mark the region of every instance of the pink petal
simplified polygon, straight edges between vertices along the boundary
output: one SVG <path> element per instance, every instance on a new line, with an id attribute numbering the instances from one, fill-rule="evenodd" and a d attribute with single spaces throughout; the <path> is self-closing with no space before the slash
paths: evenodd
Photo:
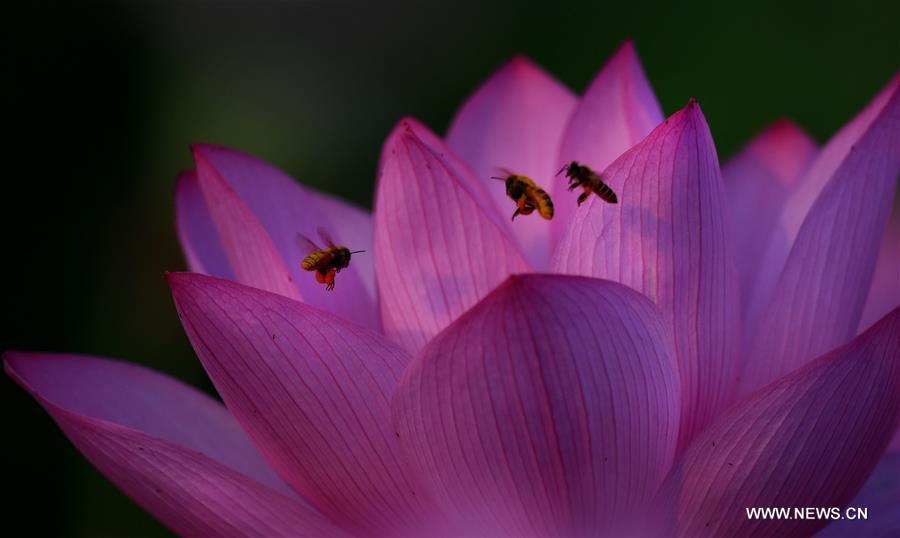
<path id="1" fill-rule="evenodd" d="M 204 394 L 173 379 L 130 364 L 91 357 L 10 352 L 5 355 L 5 370 L 46 409 L 74 444 L 108 478 L 136 502 L 178 534 L 203 535 L 340 536 L 344 534 L 294 496 L 264 462 L 224 407 Z"/>
<path id="2" fill-rule="evenodd" d="M 603 68 L 590 85 L 575 110 L 562 138 L 558 168 L 574 159 L 600 172 L 628 149 L 645 138 L 663 119 L 663 114 L 645 75 L 632 42 L 626 41 Z M 551 244 L 557 244 L 560 237 L 564 235 L 576 211 L 576 197 L 566 190 L 566 182 L 557 177 L 552 192 L 556 210 L 551 233 Z"/>
<path id="3" fill-rule="evenodd" d="M 832 522 L 820 533 L 815 536 L 819 538 L 844 538 L 851 536 L 857 538 L 888 538 L 900 535 L 900 454 L 890 453 L 884 456 L 861 490 L 849 504 L 850 507 L 867 509 L 866 519 L 848 519 Z"/>
<path id="4" fill-rule="evenodd" d="M 292 298 L 299 298 L 297 288 L 283 258 L 254 214 L 240 198 L 233 188 L 227 184 L 214 166 L 202 151 L 195 150 L 195 163 L 197 170 L 198 182 L 227 258 L 237 280 L 243 283 Z"/>
<path id="5" fill-rule="evenodd" d="M 389 400 L 397 378 L 411 358 L 405 352 L 376 333 L 309 305 L 229 281 L 191 273 L 168 273 L 178 312 L 193 346 L 226 404 L 279 474 L 315 506 L 347 529 L 368 535 L 407 532 L 423 512 L 424 495 L 416 490 L 397 454 L 394 430 L 390 422 Z"/>
<path id="6" fill-rule="evenodd" d="M 282 261 L 269 268 L 277 277 L 285 267 L 304 302 L 333 312 L 347 319 L 374 328 L 378 327 L 377 311 L 374 298 L 365 283 L 368 278 L 371 283 L 371 273 L 363 277 L 360 271 L 368 271 L 372 248 L 371 238 L 363 230 L 357 231 L 357 226 L 368 221 L 361 210 L 332 198 L 328 198 L 303 188 L 283 172 L 250 156 L 229 149 L 207 145 L 194 145 L 193 150 L 203 185 L 203 170 L 198 163 L 205 162 L 210 177 L 218 177 L 221 190 L 232 190 L 231 197 L 236 198 L 246 210 L 237 211 L 228 205 L 219 217 L 226 220 L 249 214 L 242 220 L 258 222 L 250 228 L 261 228 L 268 240 L 257 239 L 256 242 L 272 244 Z M 338 244 L 367 252 L 354 257 L 350 267 L 339 274 L 334 291 L 328 292 L 323 285 L 317 283 L 312 273 L 302 270 L 300 263 L 307 253 L 298 239 L 298 233 L 307 236 L 318 244 L 324 245 L 316 230 L 321 227 L 326 230 Z M 240 256 L 251 258 L 250 263 L 257 263 L 259 244 L 241 241 L 232 248 Z M 274 291 L 271 287 L 260 286 L 239 277 L 239 282 Z M 213 211 L 214 221 L 217 213 Z"/>
<path id="7" fill-rule="evenodd" d="M 796 239 L 800 229 L 810 210 L 823 188 L 847 157 L 851 150 L 881 112 L 894 92 L 900 85 L 900 75 L 898 75 L 875 97 L 869 105 L 838 132 L 818 154 L 806 172 L 793 188 L 781 211 L 778 227 L 786 232 L 786 240 L 784 244 L 771 244 L 764 254 L 759 266 L 767 268 L 775 274 L 780 274 L 786 263 L 790 250 Z M 758 286 L 756 293 L 749 297 L 744 306 L 745 315 L 745 325 L 751 323 L 762 314 L 769 305 L 777 279 L 762 282 L 768 286 Z"/>
<path id="8" fill-rule="evenodd" d="M 515 275 L 428 343 L 406 372 L 394 396 L 394 415 L 402 445 L 440 503 L 456 518 L 460 535 L 497 536 L 581 536 L 613 531 L 653 494 L 672 462 L 676 446 L 679 410 L 679 386 L 668 331 L 657 308 L 637 293 L 610 281 L 555 275 Z"/>
<path id="9" fill-rule="evenodd" d="M 181 173 L 177 179 L 175 209 L 177 233 L 189 267 L 191 271 L 218 276 L 232 280 L 236 279 L 208 209 L 195 171 L 191 170 Z"/>
<path id="10" fill-rule="evenodd" d="M 506 195 L 504 184 L 489 177 L 501 175 L 500 167 L 531 177 L 538 185 L 550 192 L 554 175 L 560 166 L 558 159 L 559 143 L 577 99 L 569 90 L 525 57 L 516 57 L 490 78 L 458 111 L 448 132 L 447 143 L 463 160 L 470 164 L 478 178 L 485 183 L 501 215 L 508 221 L 516 206 Z M 538 270 L 546 269 L 550 257 L 549 236 L 550 224 L 537 215 L 519 218 L 512 224 L 511 229 L 532 266 Z"/>
<path id="11" fill-rule="evenodd" d="M 785 206 L 783 219 L 791 240 L 795 239 L 807 214 L 827 183 L 844 161 L 855 145 L 879 115 L 900 86 L 900 74 L 897 74 L 856 117 L 831 138 L 804 176 L 794 194 Z"/>
<path id="12" fill-rule="evenodd" d="M 760 293 L 759 289 L 770 290 L 780 274 L 781 266 L 762 264 L 766 249 L 782 250 L 782 258 L 786 258 L 790 245 L 784 225 L 779 220 L 782 208 L 811 162 L 816 152 L 815 142 L 802 130 L 790 121 L 782 120 L 772 125 L 759 135 L 736 157 L 722 169 L 731 218 L 743 308 L 747 307 L 749 300 Z"/>
<path id="13" fill-rule="evenodd" d="M 484 186 L 467 181 L 452 153 L 422 126 L 409 120 L 403 120 L 385 142 L 375 205 L 375 257 L 382 318 L 385 333 L 411 351 L 418 350 L 431 338 L 488 293 L 511 273 L 528 271 L 528 266 L 508 230 L 494 210 L 484 206 L 491 202 L 477 191 Z"/>
<path id="14" fill-rule="evenodd" d="M 679 536 L 809 536 L 827 524 L 826 520 L 748 519 L 745 507 L 841 507 L 849 504 L 877 464 L 900 422 L 900 309 L 895 310 L 857 339 L 763 388 L 713 424 L 695 439 L 671 472 L 659 498 L 659 506 L 671 515 Z M 673 535 L 671 527 L 658 533 Z"/>
<path id="15" fill-rule="evenodd" d="M 738 282 L 725 216 L 725 196 L 714 145 L 701 109 L 693 100 L 683 109 L 669 118 L 640 143 L 628 151 L 603 172 L 604 179 L 618 195 L 619 204 L 611 205 L 594 196 L 580 209 L 559 246 L 554 262 L 554 271 L 609 279 L 622 283 L 645 294 L 662 308 L 666 321 L 674 330 L 676 355 L 684 394 L 679 447 L 683 446 L 730 402 L 737 371 L 737 339 L 739 331 Z"/>
<path id="16" fill-rule="evenodd" d="M 874 274 L 859 326 L 858 332 L 865 330 L 894 308 L 900 305 L 900 197 L 894 200 L 894 208 L 883 235 L 879 250 Z"/>
<path id="17" fill-rule="evenodd" d="M 744 367 L 741 383 L 744 394 L 798 367 L 818 355 L 850 339 L 856 332 L 874 271 L 879 246 L 890 212 L 900 170 L 900 87 L 848 154 L 824 188 L 809 213 L 797 237 L 768 305 L 757 318 L 750 320 L 751 328 L 745 340 Z"/>

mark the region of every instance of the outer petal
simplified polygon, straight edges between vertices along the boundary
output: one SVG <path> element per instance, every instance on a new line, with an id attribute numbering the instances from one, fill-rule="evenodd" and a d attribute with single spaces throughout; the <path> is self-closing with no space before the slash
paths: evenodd
<path id="1" fill-rule="evenodd" d="M 232 247 L 236 255 L 249 258 L 248 263 L 259 263 L 261 245 L 271 244 L 281 261 L 271 265 L 271 271 L 281 283 L 282 265 L 305 302 L 333 312 L 347 319 L 375 328 L 378 324 L 374 298 L 364 282 L 372 276 L 362 276 L 360 270 L 368 270 L 368 261 L 357 266 L 357 260 L 371 255 L 371 239 L 364 233 L 349 233 L 352 223 L 364 223 L 366 219 L 360 210 L 331 198 L 323 200 L 323 196 L 303 188 L 283 172 L 250 156 L 229 149 L 208 145 L 194 145 L 193 150 L 202 185 L 207 185 L 203 175 L 217 179 L 218 190 L 230 191 L 229 196 L 239 201 L 217 212 L 210 202 L 211 193 L 204 188 L 207 203 L 221 232 L 221 222 L 240 217 L 243 225 L 236 231 L 245 235 L 248 227 L 262 230 L 252 242 L 245 238 Z M 312 274 L 301 269 L 300 262 L 308 254 L 296 237 L 300 233 L 321 244 L 316 230 L 321 227 L 328 231 L 337 243 L 354 249 L 370 251 L 356 256 L 351 266 L 339 274 L 334 291 L 328 293 Z M 276 292 L 275 288 L 259 285 L 238 275 L 240 282 Z M 282 295 L 297 297 L 296 290 L 292 295 L 286 292 Z"/>
<path id="2" fill-rule="evenodd" d="M 793 122 L 782 120 L 772 125 L 759 135 L 736 157 L 722 169 L 729 203 L 743 308 L 747 307 L 748 301 L 759 293 L 759 289 L 770 290 L 780 274 L 781 266 L 762 264 L 766 249 L 780 249 L 782 259 L 787 257 L 790 246 L 784 224 L 779 220 L 783 207 L 816 153 L 815 142 Z"/>
<path id="3" fill-rule="evenodd" d="M 409 533 L 416 518 L 421 515 L 424 495 L 416 492 L 398 458 L 390 420 L 389 399 L 398 376 L 410 359 L 409 355 L 379 335 L 310 306 L 236 283 L 190 273 L 170 273 L 168 277 L 178 310 L 190 340 L 224 401 L 279 474 L 326 514 L 346 528 L 368 535 Z"/>
<path id="4" fill-rule="evenodd" d="M 100 471 L 140 505 L 180 535 L 208 535 L 339 536 L 342 532 L 291 494 L 253 448 L 225 408 L 207 396 L 168 377 L 125 363 L 88 357 L 13 352 L 5 355 L 6 372 L 38 400 L 71 440 Z"/>
<path id="5" fill-rule="evenodd" d="M 744 509 L 754 507 L 842 507 L 849 503 L 875 467 L 900 422 L 900 309 L 896 309 L 862 336 L 760 390 L 699 435 L 672 470 L 659 498 L 660 506 L 671 511 L 679 536 L 809 536 L 826 525 L 828 520 L 749 519 Z M 655 532 L 671 536 L 673 528 Z"/>
<path id="6" fill-rule="evenodd" d="M 177 181 L 175 207 L 177 233 L 190 271 L 219 276 L 232 280 L 236 279 L 207 206 L 195 170 L 181 172 Z"/>
<path id="7" fill-rule="evenodd" d="M 713 141 L 699 106 L 693 101 L 652 132 L 646 139 L 616 160 L 603 174 L 608 184 L 618 193 L 619 203 L 614 206 L 592 197 L 574 218 L 554 259 L 554 271 L 616 280 L 645 294 L 661 307 L 667 322 L 674 331 L 676 353 L 684 395 L 680 447 L 730 402 L 737 371 L 737 341 L 739 329 L 738 283 L 725 216 L 725 196 Z"/>
<path id="8" fill-rule="evenodd" d="M 796 240 L 800 229 L 814 203 L 825 186 L 848 156 L 852 149 L 880 114 L 895 91 L 900 85 L 900 75 L 898 75 L 873 99 L 871 103 L 850 122 L 839 131 L 818 154 L 804 175 L 797 183 L 782 209 L 778 226 L 785 231 L 787 249 L 779 244 L 771 244 L 767 249 L 760 263 L 762 267 L 768 268 L 778 274 L 783 270 L 792 245 Z M 771 299 L 777 280 L 767 281 L 768 287 L 759 286 L 755 294 L 749 297 L 743 309 L 747 314 L 745 322 L 751 322 L 761 314 L 765 315 L 765 310 Z"/>
<path id="9" fill-rule="evenodd" d="M 856 332 L 873 274 L 880 241 L 890 212 L 900 170 L 900 87 L 851 151 L 821 193 L 803 224 L 768 306 L 752 324 L 745 343 L 745 366 L 740 385 L 746 393 L 788 372 L 821 353 L 849 340 Z"/>
<path id="10" fill-rule="evenodd" d="M 600 172 L 628 149 L 645 138 L 663 119 L 662 111 L 648 82 L 631 41 L 627 41 L 619 49 L 591 83 L 576 109 L 562 139 L 558 168 L 569 161 L 576 160 Z M 566 190 L 566 182 L 557 178 L 552 191 L 556 209 L 551 235 L 551 244 L 557 244 L 558 240 L 566 231 L 575 213 L 576 203 L 573 195 Z"/>
<path id="11" fill-rule="evenodd" d="M 894 207 L 883 236 L 870 289 L 865 304 L 858 332 L 865 330 L 888 312 L 900 304 L 900 196 L 894 200 Z"/>
<path id="12" fill-rule="evenodd" d="M 613 531 L 652 495 L 671 463 L 677 441 L 679 386 L 668 333 L 658 309 L 634 291 L 609 281 L 553 275 L 520 275 L 511 278 L 434 339 L 423 350 L 404 375 L 394 397 L 394 414 L 402 444 L 442 505 L 456 517 L 464 535 L 505 536 L 590 536 Z"/>
<path id="13" fill-rule="evenodd" d="M 503 183 L 489 178 L 498 175 L 502 167 L 531 178 L 550 193 L 553 176 L 560 166 L 558 161 L 560 138 L 577 101 L 571 92 L 525 57 L 516 57 L 488 80 L 458 111 L 448 132 L 447 144 L 464 160 L 471 165 L 478 178 L 485 182 L 500 214 L 508 220 L 516 205 L 507 197 Z M 548 267 L 550 254 L 549 238 L 550 224 L 536 215 L 517 219 L 511 228 L 532 266 L 539 271 Z"/>
<path id="14" fill-rule="evenodd" d="M 283 258 L 254 214 L 240 198 L 233 188 L 228 185 L 210 161 L 200 152 L 195 152 L 198 182 L 227 258 L 238 281 L 292 298 L 299 298 L 293 279 Z"/>
<path id="15" fill-rule="evenodd" d="M 817 536 L 821 538 L 845 538 L 849 536 L 860 538 L 888 538 L 900 535 L 900 453 L 889 453 L 884 456 L 862 489 L 848 506 L 856 508 L 866 508 L 866 519 L 847 519 L 831 523 Z"/>
<path id="16" fill-rule="evenodd" d="M 528 265 L 508 231 L 493 209 L 483 207 L 489 201 L 478 193 L 479 188 L 466 181 L 449 150 L 420 126 L 404 119 L 388 138 L 383 151 L 379 183 L 376 194 L 375 225 L 375 256 L 384 332 L 413 352 L 488 293 L 511 273 L 528 271 Z"/>

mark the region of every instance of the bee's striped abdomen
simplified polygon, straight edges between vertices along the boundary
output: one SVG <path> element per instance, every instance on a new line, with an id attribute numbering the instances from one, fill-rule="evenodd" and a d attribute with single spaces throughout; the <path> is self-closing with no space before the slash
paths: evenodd
<path id="1" fill-rule="evenodd" d="M 615 204 L 617 203 L 617 196 L 613 190 L 605 183 L 599 180 L 597 182 L 598 184 L 593 190 L 600 198 L 610 203 Z"/>
<path id="2" fill-rule="evenodd" d="M 554 208 L 552 200 L 547 192 L 539 188 L 535 188 L 534 197 L 539 214 L 545 219 L 550 220 L 554 214 Z"/>

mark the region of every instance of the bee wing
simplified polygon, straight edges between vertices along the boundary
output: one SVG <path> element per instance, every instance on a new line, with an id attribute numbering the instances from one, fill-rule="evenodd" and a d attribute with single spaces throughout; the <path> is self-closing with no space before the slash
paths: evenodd
<path id="1" fill-rule="evenodd" d="M 319 236 L 324 242 L 327 246 L 331 247 L 336 246 L 336 244 L 330 235 L 322 226 L 317 227 L 317 232 Z"/>
<path id="2" fill-rule="evenodd" d="M 320 247 L 309 238 L 302 233 L 298 232 L 296 236 L 298 245 L 301 251 L 304 255 L 308 255 L 314 252 L 322 250 Z"/>
<path id="3" fill-rule="evenodd" d="M 496 173 L 501 177 L 505 179 L 511 176 L 517 175 L 517 174 L 508 168 L 504 167 L 497 167 L 496 169 Z"/>

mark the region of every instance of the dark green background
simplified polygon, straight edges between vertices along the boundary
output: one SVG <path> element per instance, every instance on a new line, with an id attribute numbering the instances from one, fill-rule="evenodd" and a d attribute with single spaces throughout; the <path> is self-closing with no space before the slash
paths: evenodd
<path id="1" fill-rule="evenodd" d="M 579 92 L 623 39 L 632 37 L 665 112 L 671 114 L 695 95 L 704 109 L 723 161 L 766 124 L 785 115 L 796 120 L 821 142 L 856 112 L 896 71 L 900 57 L 900 4 L 896 0 L 790 3 L 779 1 L 686 3 L 673 1 L 505 4 L 453 2 L 391 3 L 305 1 L 149 2 L 35 3 L 5 13 L 5 124 L 7 137 L 2 210 L 6 281 L 0 349 L 57 350 L 114 356 L 142 363 L 210 389 L 178 323 L 162 273 L 184 267 L 173 229 L 172 190 L 176 171 L 190 165 L 187 143 L 202 140 L 240 148 L 278 165 L 302 181 L 369 206 L 380 143 L 400 116 L 412 114 L 443 133 L 456 107 L 487 76 L 517 52 L 527 54 Z M 69 444 L 40 408 L 4 377 L 3 507 L 6 535 L 164 535 L 167 531 L 107 483 Z"/>

